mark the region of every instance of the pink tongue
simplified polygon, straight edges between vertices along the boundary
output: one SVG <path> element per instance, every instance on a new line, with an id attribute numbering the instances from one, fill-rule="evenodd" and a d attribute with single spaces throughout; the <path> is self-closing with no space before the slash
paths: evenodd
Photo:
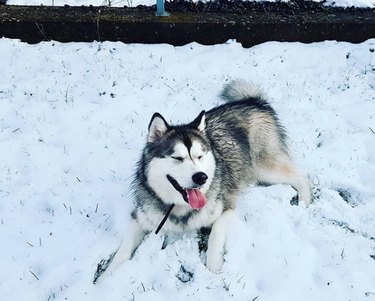
<path id="1" fill-rule="evenodd" d="M 190 206 L 194 209 L 199 209 L 203 207 L 206 203 L 206 199 L 202 192 L 198 189 L 186 189 L 186 190 L 188 194 L 188 199 Z"/>

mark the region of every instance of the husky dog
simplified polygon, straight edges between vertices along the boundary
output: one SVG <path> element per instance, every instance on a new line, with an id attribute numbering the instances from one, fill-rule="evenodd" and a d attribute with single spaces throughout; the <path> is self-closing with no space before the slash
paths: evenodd
<path id="1" fill-rule="evenodd" d="M 201 112 L 198 117 L 189 124 L 179 125 L 170 125 L 158 112 L 153 115 L 149 124 L 147 142 L 138 166 L 133 185 L 135 201 L 135 208 L 131 215 L 130 236 L 125 238 L 117 252 L 106 263 L 105 267 L 98 267 L 96 279 L 106 267 L 105 274 L 110 273 L 123 262 L 130 258 L 146 234 L 156 229 L 162 219 L 165 223 L 162 229 L 164 233 L 197 230 L 204 227 L 212 227 L 208 240 L 206 265 L 209 270 L 215 273 L 220 271 L 224 261 L 223 257 L 228 223 L 233 216 L 237 197 L 240 191 L 249 184 L 264 183 L 280 183 L 289 184 L 297 190 L 299 200 L 307 207 L 311 202 L 311 190 L 309 180 L 296 169 L 289 156 L 286 141 L 286 134 L 274 110 L 266 100 L 261 91 L 251 84 L 241 80 L 231 82 L 225 86 L 221 96 L 227 102 L 206 112 Z"/>

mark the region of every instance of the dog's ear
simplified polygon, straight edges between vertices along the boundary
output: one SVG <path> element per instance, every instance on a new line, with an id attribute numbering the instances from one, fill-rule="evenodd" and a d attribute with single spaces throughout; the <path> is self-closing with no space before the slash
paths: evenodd
<path id="1" fill-rule="evenodd" d="M 149 124 L 148 129 L 148 133 L 147 142 L 154 142 L 158 140 L 168 131 L 169 127 L 168 123 L 165 120 L 162 115 L 158 113 L 154 113 Z"/>
<path id="2" fill-rule="evenodd" d="M 199 130 L 200 132 L 204 132 L 206 124 L 205 119 L 205 111 L 202 111 L 194 121 L 190 124 L 192 128 Z"/>

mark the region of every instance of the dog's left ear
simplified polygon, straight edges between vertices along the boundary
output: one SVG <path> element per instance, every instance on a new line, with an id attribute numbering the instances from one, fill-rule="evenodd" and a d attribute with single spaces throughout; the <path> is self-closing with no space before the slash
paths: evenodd
<path id="1" fill-rule="evenodd" d="M 205 111 L 202 111 L 198 116 L 190 125 L 195 129 L 199 130 L 200 132 L 204 132 L 205 130 L 206 123 L 205 120 Z"/>
<path id="2" fill-rule="evenodd" d="M 156 141 L 163 137 L 164 134 L 168 131 L 169 127 L 168 123 L 166 121 L 162 115 L 158 113 L 155 113 L 152 117 L 150 123 L 149 122 L 148 133 L 147 142 L 151 143 Z"/>

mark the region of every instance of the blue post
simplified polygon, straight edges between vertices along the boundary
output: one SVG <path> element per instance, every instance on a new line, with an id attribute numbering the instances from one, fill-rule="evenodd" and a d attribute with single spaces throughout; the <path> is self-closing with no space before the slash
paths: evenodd
<path id="1" fill-rule="evenodd" d="M 156 6 L 157 6 L 156 16 L 169 16 L 169 13 L 166 12 L 164 6 L 164 0 L 157 0 Z"/>

